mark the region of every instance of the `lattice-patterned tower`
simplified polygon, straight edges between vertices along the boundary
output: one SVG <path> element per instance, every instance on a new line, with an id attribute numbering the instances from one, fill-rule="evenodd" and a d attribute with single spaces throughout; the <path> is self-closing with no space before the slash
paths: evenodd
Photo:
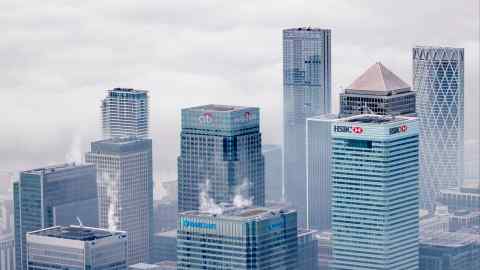
<path id="1" fill-rule="evenodd" d="M 415 47 L 413 51 L 413 87 L 417 93 L 416 110 L 420 127 L 420 163 L 421 207 L 433 210 L 440 189 L 459 187 L 463 179 L 464 127 L 464 48 L 434 47 Z"/>

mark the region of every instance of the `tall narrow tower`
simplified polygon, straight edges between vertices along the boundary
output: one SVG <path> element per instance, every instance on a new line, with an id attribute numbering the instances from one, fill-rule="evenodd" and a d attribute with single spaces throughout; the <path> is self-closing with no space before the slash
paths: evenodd
<path id="1" fill-rule="evenodd" d="M 103 135 L 105 139 L 116 137 L 124 137 L 133 136 L 141 138 L 147 138 L 149 135 L 149 115 L 148 92 L 144 90 L 138 90 L 127 88 L 116 88 L 107 91 L 107 97 L 102 102 L 102 117 Z"/>
<path id="2" fill-rule="evenodd" d="M 306 224 L 307 201 L 306 166 L 306 118 L 331 112 L 331 64 L 330 41 L 331 31 L 322 29 L 308 27 L 287 29 L 283 31 L 283 80 L 284 90 L 283 99 L 284 103 L 283 122 L 284 174 L 284 198 L 297 209 L 299 225 L 302 226 Z"/>
<path id="3" fill-rule="evenodd" d="M 332 126 L 332 207 L 331 212 L 332 222 L 334 263 L 331 269 L 382 270 L 400 269 L 411 270 L 418 270 L 419 204 L 418 169 L 418 126 L 415 118 L 400 116 L 395 117 L 372 115 L 359 115 L 346 118 L 338 119 Z"/>
<path id="4" fill-rule="evenodd" d="M 420 162 L 421 207 L 432 210 L 438 197 L 440 190 L 450 188 L 459 188 L 463 180 L 464 127 L 464 50 L 460 48 L 436 47 L 415 47 L 413 51 L 413 87 L 417 94 L 416 110 L 420 127 Z"/>
<path id="5" fill-rule="evenodd" d="M 259 108 L 219 105 L 205 105 L 182 110 L 181 153 L 178 159 L 178 208 L 179 212 L 190 210 L 198 210 L 210 202 L 209 198 L 215 203 L 233 203 L 236 194 L 247 200 L 251 200 L 252 205 L 263 206 L 265 202 L 264 163 L 264 158 L 261 151 L 261 135 L 259 125 Z"/>
<path id="6" fill-rule="evenodd" d="M 97 169 L 97 179 L 99 203 L 99 221 L 100 227 L 112 230 L 122 230 L 128 232 L 128 263 L 132 264 L 149 261 L 150 248 L 153 236 L 153 191 L 152 168 L 152 143 L 150 139 L 142 139 L 131 137 L 125 137 L 99 141 L 91 143 L 91 151 L 86 154 L 86 162 L 95 164 Z"/>

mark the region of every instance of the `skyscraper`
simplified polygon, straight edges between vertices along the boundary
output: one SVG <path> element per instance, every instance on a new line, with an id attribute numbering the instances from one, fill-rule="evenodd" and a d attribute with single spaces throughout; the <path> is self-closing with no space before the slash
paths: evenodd
<path id="1" fill-rule="evenodd" d="M 280 145 L 263 144 L 262 147 L 262 152 L 264 157 L 265 163 L 265 198 L 267 202 L 278 202 L 283 201 L 283 171 L 282 150 Z"/>
<path id="2" fill-rule="evenodd" d="M 107 91 L 107 97 L 102 102 L 102 118 L 103 134 L 105 139 L 116 137 L 135 136 L 141 138 L 147 138 L 149 135 L 149 113 L 148 92 L 144 90 L 138 90 L 126 88 L 116 88 Z"/>
<path id="3" fill-rule="evenodd" d="M 113 270 L 127 270 L 127 232 L 116 231 L 80 226 L 56 226 L 27 233 L 28 261 L 28 269 L 42 269 L 47 270 L 70 269 Z"/>
<path id="4" fill-rule="evenodd" d="M 319 253 L 317 235 L 318 232 L 314 230 L 306 230 L 302 229 L 298 231 L 297 262 L 296 270 L 319 270 Z"/>
<path id="5" fill-rule="evenodd" d="M 331 31 L 329 30 L 308 27 L 287 29 L 283 31 L 283 82 L 284 88 L 283 103 L 283 132 L 284 170 L 284 183 L 285 199 L 297 209 L 299 224 L 302 225 L 306 224 L 307 200 L 305 147 L 306 127 L 306 119 L 309 117 L 331 112 L 331 62 L 330 41 Z"/>
<path id="6" fill-rule="evenodd" d="M 292 270 L 297 269 L 297 223 L 295 210 L 268 208 L 257 208 L 252 207 L 228 209 L 219 215 L 196 211 L 189 211 L 180 214 L 178 222 L 177 251 L 177 269 L 181 270 L 206 269 L 214 270 L 233 269 L 258 270 L 275 269 Z"/>
<path id="7" fill-rule="evenodd" d="M 152 167 L 152 144 L 150 139 L 142 139 L 130 137 L 124 137 L 99 141 L 91 143 L 91 151 L 86 154 L 86 161 L 95 164 L 97 168 L 97 176 L 99 204 L 99 219 L 100 227 L 112 230 L 122 230 L 128 232 L 128 263 L 132 264 L 149 261 L 150 248 L 153 237 L 153 190 Z"/>
<path id="8" fill-rule="evenodd" d="M 178 211 L 198 210 L 210 202 L 207 199 L 212 199 L 214 203 L 227 202 L 233 202 L 236 195 L 252 201 L 253 205 L 261 206 L 265 204 L 264 169 L 264 160 L 261 150 L 261 134 L 259 128 L 259 108 L 219 105 L 205 105 L 182 110 L 181 153 L 178 159 Z"/>
<path id="9" fill-rule="evenodd" d="M 15 244 L 13 234 L 0 234 L 0 270 L 15 270 L 15 255 L 14 257 L 15 249 Z"/>
<path id="10" fill-rule="evenodd" d="M 344 117 L 354 115 L 366 113 L 372 113 L 380 115 L 402 115 L 415 113 L 415 93 L 411 90 L 410 86 L 379 62 L 377 62 L 369 68 L 348 87 L 340 95 L 340 115 Z"/>
<path id="11" fill-rule="evenodd" d="M 418 175 L 419 166 L 418 147 L 418 128 L 415 118 L 405 117 L 392 117 L 373 115 L 359 115 L 337 120 L 332 129 L 332 213 L 333 251 L 334 260 L 332 269 L 380 270 L 403 269 L 418 269 L 419 206 Z"/>
<path id="12" fill-rule="evenodd" d="M 331 178 L 332 156 L 331 152 L 332 144 L 332 134 L 331 130 L 333 125 L 338 117 L 338 115 L 332 114 L 326 114 L 313 117 L 307 119 L 307 145 L 306 149 L 307 163 L 307 228 L 322 231 L 331 230 Z"/>
<path id="13" fill-rule="evenodd" d="M 464 128 L 464 50 L 460 48 L 436 47 L 414 47 L 413 52 L 413 87 L 417 94 L 417 101 L 416 110 L 420 127 L 420 162 L 421 207 L 432 210 L 440 190 L 450 188 L 458 188 L 463 180 Z"/>
<path id="14" fill-rule="evenodd" d="M 77 217 L 85 224 L 91 226 L 98 226 L 96 170 L 94 165 L 61 164 L 53 166 L 24 171 L 20 173 L 19 181 L 14 183 L 14 212 L 15 234 L 15 247 L 16 265 L 17 269 L 27 269 L 26 260 L 26 233 L 32 231 L 41 229 L 56 225 L 64 225 L 77 223 Z"/>

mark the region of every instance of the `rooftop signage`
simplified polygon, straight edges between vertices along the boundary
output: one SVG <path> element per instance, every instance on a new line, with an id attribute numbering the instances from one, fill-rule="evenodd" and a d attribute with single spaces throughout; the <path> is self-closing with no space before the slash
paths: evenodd
<path id="1" fill-rule="evenodd" d="M 192 228 L 207 229 L 212 230 L 216 229 L 216 224 L 206 223 L 193 221 L 187 220 L 183 220 L 182 223 L 183 226 L 187 228 Z"/>
<path id="2" fill-rule="evenodd" d="M 336 132 L 345 133 L 349 133 L 362 134 L 364 130 L 363 129 L 362 127 L 354 126 L 356 127 L 348 126 L 339 126 L 335 125 L 334 127 L 334 131 Z"/>
<path id="3" fill-rule="evenodd" d="M 402 126 L 390 128 L 389 130 L 389 134 L 392 135 L 394 134 L 406 132 L 408 129 L 407 125 L 400 125 Z"/>

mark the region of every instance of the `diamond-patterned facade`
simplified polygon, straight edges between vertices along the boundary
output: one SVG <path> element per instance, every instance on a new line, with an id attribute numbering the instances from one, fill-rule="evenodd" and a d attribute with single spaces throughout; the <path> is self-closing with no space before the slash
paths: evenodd
<path id="1" fill-rule="evenodd" d="M 460 48 L 432 47 L 415 47 L 413 51 L 413 87 L 417 94 L 416 101 L 416 111 L 420 127 L 420 168 L 421 208 L 433 209 L 441 189 L 459 187 L 463 179 L 464 126 L 464 50 Z"/>

